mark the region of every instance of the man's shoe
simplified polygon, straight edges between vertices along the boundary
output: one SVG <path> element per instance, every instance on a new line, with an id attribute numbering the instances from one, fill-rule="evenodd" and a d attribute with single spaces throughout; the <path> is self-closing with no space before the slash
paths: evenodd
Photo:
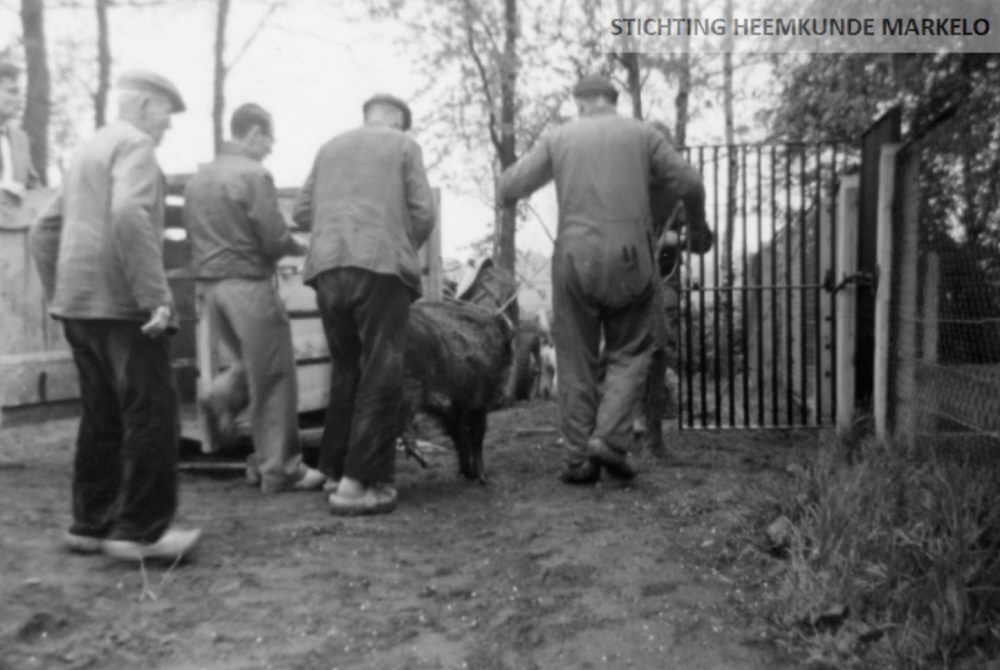
<path id="1" fill-rule="evenodd" d="M 63 544 L 69 550 L 76 553 L 85 554 L 92 554 L 101 553 L 103 546 L 103 538 L 87 535 L 76 534 L 71 531 L 67 531 L 63 537 Z"/>
<path id="2" fill-rule="evenodd" d="M 318 470 L 307 467 L 302 477 L 292 485 L 291 490 L 296 491 L 317 491 L 323 489 L 327 479 L 325 475 Z"/>
<path id="3" fill-rule="evenodd" d="M 594 484 L 600 479 L 600 466 L 592 461 L 588 460 L 581 463 L 575 464 L 568 464 L 558 478 L 564 483 L 576 485 L 587 485 Z"/>
<path id="4" fill-rule="evenodd" d="M 120 560 L 133 561 L 158 560 L 179 561 L 189 554 L 194 548 L 201 536 L 201 529 L 184 530 L 175 528 L 169 528 L 160 539 L 153 543 L 149 544 L 125 540 L 104 540 L 103 545 L 104 554 Z"/>
<path id="5" fill-rule="evenodd" d="M 345 496 L 338 492 L 332 493 L 328 498 L 328 503 L 332 514 L 338 516 L 357 516 L 383 514 L 391 512 L 396 508 L 398 496 L 396 489 L 388 484 L 374 484 L 366 487 L 359 495 Z"/>
<path id="6" fill-rule="evenodd" d="M 638 473 L 629 460 L 627 452 L 618 451 L 612 448 L 603 440 L 599 438 L 591 438 L 587 444 L 587 452 L 589 457 L 605 468 L 609 475 L 620 480 L 627 481 L 635 478 Z"/>

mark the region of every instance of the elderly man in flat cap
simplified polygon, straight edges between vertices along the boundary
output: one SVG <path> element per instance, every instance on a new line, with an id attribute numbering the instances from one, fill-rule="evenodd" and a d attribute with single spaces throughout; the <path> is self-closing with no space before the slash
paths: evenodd
<path id="1" fill-rule="evenodd" d="M 168 334 L 177 329 L 175 310 L 163 263 L 162 243 L 165 209 L 165 183 L 154 153 L 170 124 L 172 115 L 186 108 L 177 89 L 169 80 L 150 72 L 131 71 L 118 81 L 119 119 L 98 131 L 75 155 L 57 199 L 43 213 L 32 230 L 32 248 L 53 316 L 62 321 L 79 374 L 82 410 L 73 475 L 73 522 L 64 539 L 69 549 L 87 553 L 102 552 L 122 560 L 179 559 L 192 550 L 201 532 L 172 527 L 177 504 L 178 410 L 170 360 Z"/>
<path id="2" fill-rule="evenodd" d="M 248 480 L 266 492 L 317 490 L 323 486 L 326 477 L 303 463 L 298 421 L 298 396 L 295 358 L 289 320 L 273 280 L 279 259 L 287 255 L 301 255 L 305 250 L 293 237 L 281 211 L 272 176 L 262 163 L 272 150 L 274 139 L 274 120 L 264 108 L 252 103 L 237 107 L 231 120 L 232 139 L 223 144 L 214 162 L 203 166 L 185 187 L 184 219 L 192 240 L 192 270 L 197 283 L 200 318 L 207 319 L 232 357 L 231 366 L 211 381 L 200 402 L 216 442 L 232 433 L 233 417 L 248 406 L 255 453 L 248 470 Z"/>
<path id="3" fill-rule="evenodd" d="M 559 205 L 559 223 L 552 264 L 554 338 L 559 368 L 558 394 L 566 467 L 559 478 L 569 484 L 591 484 L 598 481 L 602 469 L 616 479 L 629 480 L 637 474 L 628 454 L 633 440 L 632 427 L 635 409 L 643 394 L 654 346 L 657 277 L 649 190 L 651 182 L 661 182 L 678 196 L 704 200 L 701 175 L 682 158 L 663 135 L 648 124 L 616 114 L 617 91 L 606 77 L 590 76 L 580 80 L 573 92 L 581 117 L 545 136 L 530 152 L 501 176 L 498 197 L 507 204 L 529 195 L 554 178 Z M 603 393 L 598 383 L 598 363 L 602 333 L 608 364 Z"/>
<path id="4" fill-rule="evenodd" d="M 319 150 L 311 172 L 296 201 L 293 218 L 302 227 L 313 231 L 303 280 L 315 288 L 332 360 L 332 376 L 319 467 L 337 486 L 328 499 L 332 513 L 342 515 L 372 514 L 392 511 L 397 503 L 394 482 L 396 449 L 402 400 L 403 340 L 411 302 L 421 294 L 421 269 L 417 251 L 429 236 L 435 222 L 435 207 L 419 145 L 406 133 L 411 123 L 411 111 L 401 99 L 379 94 L 363 104 L 364 126 L 333 138 Z"/>

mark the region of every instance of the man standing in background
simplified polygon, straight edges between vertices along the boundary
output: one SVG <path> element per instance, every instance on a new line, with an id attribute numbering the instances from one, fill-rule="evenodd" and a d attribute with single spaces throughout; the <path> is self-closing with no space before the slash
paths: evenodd
<path id="1" fill-rule="evenodd" d="M 267 493 L 289 490 L 319 490 L 326 477 L 303 463 L 299 431 L 296 365 L 289 320 L 274 284 L 277 261 L 287 255 L 301 255 L 306 250 L 294 240 L 281 212 L 273 179 L 261 162 L 271 153 L 274 141 L 273 117 L 257 104 L 244 104 L 234 112 L 231 122 L 232 140 L 224 144 L 214 162 L 202 167 L 185 188 L 184 220 L 192 239 L 192 271 L 196 281 L 200 318 L 207 318 L 222 347 L 229 353 L 230 367 L 210 381 L 200 401 L 213 441 L 220 442 L 233 435 L 235 418 L 248 404 L 255 452 L 248 469 L 248 479 Z"/>
<path id="2" fill-rule="evenodd" d="M 180 559 L 193 549 L 201 532 L 170 527 L 177 508 L 178 404 L 169 355 L 168 332 L 176 330 L 176 314 L 164 267 L 162 242 L 165 222 L 165 183 L 154 153 L 170 124 L 171 115 L 185 110 L 181 96 L 171 81 L 150 72 L 131 71 L 119 79 L 119 119 L 98 131 L 75 155 L 58 198 L 45 211 L 32 229 L 32 250 L 53 315 L 63 323 L 79 375 L 82 409 L 73 474 L 73 523 L 64 540 L 71 550 L 89 553 L 101 551 L 121 560 Z"/>
<path id="3" fill-rule="evenodd" d="M 22 97 L 18 82 L 20 74 L 18 67 L 8 63 L 0 63 L 0 227 L 13 224 L 12 210 L 20 206 L 22 196 L 25 190 L 34 186 L 36 177 L 32 167 L 28 137 L 21 129 L 15 126 L 16 117 L 20 114 L 22 106 Z"/>
<path id="4" fill-rule="evenodd" d="M 296 201 L 293 218 L 302 227 L 313 231 L 303 280 L 315 289 L 332 360 L 332 378 L 319 464 L 321 471 L 339 484 L 329 498 L 332 513 L 342 515 L 387 513 L 395 509 L 397 494 L 393 487 L 397 439 L 400 435 L 404 341 L 411 302 L 421 294 L 421 266 L 416 252 L 433 231 L 435 208 L 419 145 L 407 134 L 412 116 L 406 103 L 394 96 L 376 95 L 363 105 L 364 126 L 333 138 L 320 149 L 311 172 Z"/>

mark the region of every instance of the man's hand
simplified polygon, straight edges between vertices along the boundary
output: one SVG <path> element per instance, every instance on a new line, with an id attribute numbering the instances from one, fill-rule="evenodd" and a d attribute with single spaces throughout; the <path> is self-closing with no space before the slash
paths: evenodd
<path id="1" fill-rule="evenodd" d="M 681 245 L 681 235 L 675 231 L 667 230 L 662 233 L 659 239 L 659 245 L 661 248 L 666 247 L 677 247 Z"/>
<path id="2" fill-rule="evenodd" d="M 150 321 L 143 325 L 141 329 L 144 334 L 152 338 L 157 337 L 167 330 L 172 314 L 171 306 L 163 305 L 156 308 L 152 313 Z"/>

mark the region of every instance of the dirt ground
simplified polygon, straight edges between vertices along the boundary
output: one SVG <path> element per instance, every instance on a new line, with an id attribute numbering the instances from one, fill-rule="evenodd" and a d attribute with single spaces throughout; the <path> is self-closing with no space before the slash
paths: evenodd
<path id="1" fill-rule="evenodd" d="M 670 436 L 685 465 L 671 468 L 642 458 L 643 474 L 629 487 L 604 481 L 595 487 L 569 487 L 556 481 L 561 458 L 552 436 L 524 433 L 554 427 L 558 413 L 553 403 L 535 402 L 491 415 L 486 451 L 489 486 L 458 479 L 452 451 L 429 452 L 430 469 L 399 458 L 399 510 L 381 518 L 341 519 L 330 516 L 321 493 L 297 493 L 266 497 L 247 487 L 238 473 L 184 472 L 179 523 L 203 527 L 204 540 L 189 563 L 175 568 L 126 566 L 102 556 L 72 556 L 59 545 L 68 522 L 74 420 L 0 431 L 0 670 L 188 668 L 222 670 L 455 669 L 657 668 L 759 670 L 793 667 L 769 642 L 765 624 L 754 613 L 762 582 L 738 537 L 748 486 L 770 469 L 783 467 L 797 440 L 771 435 L 684 433 Z"/>

